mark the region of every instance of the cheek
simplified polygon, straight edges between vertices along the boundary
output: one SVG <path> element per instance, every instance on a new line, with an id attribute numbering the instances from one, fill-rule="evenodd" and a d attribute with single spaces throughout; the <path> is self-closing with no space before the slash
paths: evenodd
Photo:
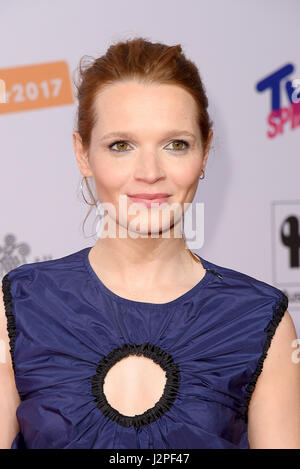
<path id="1" fill-rule="evenodd" d="M 192 164 L 185 164 L 179 165 L 174 169 L 170 170 L 170 174 L 175 185 L 179 188 L 183 190 L 188 190 L 196 184 L 197 184 L 200 173 L 201 165 L 201 161 L 196 161 Z"/>
<path id="2" fill-rule="evenodd" d="M 103 196 L 112 195 L 120 191 L 125 184 L 128 179 L 128 175 L 123 171 L 119 168 L 115 168 L 112 164 L 106 164 L 103 162 L 102 164 L 98 164 L 94 166 L 93 170 L 94 178 L 98 194 Z"/>

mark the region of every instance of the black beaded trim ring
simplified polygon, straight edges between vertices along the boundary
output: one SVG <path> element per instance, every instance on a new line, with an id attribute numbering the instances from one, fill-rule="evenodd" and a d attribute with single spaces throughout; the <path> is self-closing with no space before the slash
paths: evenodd
<path id="1" fill-rule="evenodd" d="M 159 347 L 147 342 L 140 344 L 125 344 L 121 347 L 114 349 L 100 361 L 97 367 L 96 373 L 92 378 L 92 393 L 95 398 L 94 401 L 97 402 L 97 406 L 103 413 L 107 417 L 125 427 L 132 426 L 136 428 L 149 424 L 161 417 L 164 413 L 170 409 L 173 403 L 176 398 L 180 380 L 180 374 L 178 365 L 174 363 L 172 356 Z M 103 391 L 104 380 L 108 370 L 117 362 L 128 355 L 141 355 L 150 358 L 162 367 L 166 373 L 167 380 L 161 397 L 152 408 L 147 409 L 144 413 L 133 416 L 127 416 L 120 413 L 109 404 Z"/>
<path id="2" fill-rule="evenodd" d="M 267 337 L 265 341 L 262 353 L 259 360 L 255 371 L 252 376 L 252 377 L 245 390 L 246 396 L 246 411 L 243 416 L 243 420 L 248 424 L 248 409 L 252 394 L 254 391 L 257 380 L 262 371 L 264 361 L 267 356 L 267 353 L 276 330 L 288 306 L 288 297 L 282 292 L 281 298 L 278 303 L 276 307 L 272 318 L 265 330 L 267 333 Z"/>

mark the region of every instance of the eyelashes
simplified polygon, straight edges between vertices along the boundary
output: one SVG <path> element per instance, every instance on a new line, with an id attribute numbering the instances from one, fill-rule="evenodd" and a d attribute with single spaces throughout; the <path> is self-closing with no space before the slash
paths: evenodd
<path id="1" fill-rule="evenodd" d="M 129 143 L 123 140 L 119 140 L 114 142 L 108 146 L 109 150 L 114 151 L 120 153 L 129 151 L 127 150 L 119 150 L 113 149 L 113 146 L 116 145 L 120 144 L 124 144 L 124 142 L 127 146 L 128 144 Z M 187 141 L 183 140 L 173 140 L 173 141 L 169 143 L 172 144 L 175 142 L 179 142 L 184 144 L 185 146 L 184 148 L 176 149 L 170 149 L 173 151 L 177 152 L 181 152 L 187 150 L 190 146 L 190 145 Z"/>

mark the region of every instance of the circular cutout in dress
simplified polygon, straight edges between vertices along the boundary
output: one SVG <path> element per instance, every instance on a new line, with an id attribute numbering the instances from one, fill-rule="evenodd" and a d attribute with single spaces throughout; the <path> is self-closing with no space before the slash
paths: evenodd
<path id="1" fill-rule="evenodd" d="M 92 392 L 98 407 L 105 416 L 125 427 L 133 426 L 137 428 L 150 423 L 161 417 L 166 411 L 170 409 L 176 397 L 180 380 L 180 374 L 178 365 L 174 363 L 172 356 L 159 347 L 147 342 L 142 344 L 125 344 L 121 347 L 114 349 L 99 362 L 96 373 L 92 378 Z M 148 370 L 154 378 L 154 389 L 147 393 L 147 387 L 151 386 L 151 377 L 146 377 Z M 124 389 L 124 398 L 120 397 L 120 389 L 116 390 L 117 381 Z M 133 389 L 133 382 L 138 383 L 139 389 Z M 144 389 L 144 394 L 142 398 L 137 394 Z M 127 380 L 125 371 L 126 365 L 129 375 Z M 142 361 L 138 361 L 140 356 L 147 357 Z M 138 403 L 135 403 L 135 395 L 138 399 Z M 125 356 L 130 360 L 126 363 Z M 143 364 L 145 369 L 141 370 Z"/>

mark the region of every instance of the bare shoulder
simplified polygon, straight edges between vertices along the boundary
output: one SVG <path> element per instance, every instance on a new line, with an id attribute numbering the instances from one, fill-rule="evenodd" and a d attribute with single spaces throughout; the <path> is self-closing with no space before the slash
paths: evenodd
<path id="1" fill-rule="evenodd" d="M 7 328 L 7 319 L 5 311 L 5 307 L 2 288 L 0 288 L 0 412 L 1 416 L 0 431 L 0 449 L 9 449 L 14 438 L 19 431 L 19 425 L 16 416 L 16 410 L 21 401 L 16 387 L 9 345 L 9 338 Z"/>
<path id="2" fill-rule="evenodd" d="M 297 339 L 296 331 L 293 320 L 287 309 L 281 319 L 277 327 L 267 352 L 267 356 L 264 362 L 262 373 L 266 378 L 272 378 L 272 372 L 276 370 L 277 372 L 280 365 L 288 365 L 290 370 L 298 370 L 299 367 L 293 366 L 297 364 L 295 360 L 293 360 L 293 351 L 295 350 Z"/>
<path id="3" fill-rule="evenodd" d="M 248 415 L 248 440 L 251 448 L 294 449 L 300 449 L 300 352 L 294 323 L 290 313 L 286 310 L 277 327 L 273 336 L 264 362 L 262 371 L 259 376 L 249 404 Z"/>

